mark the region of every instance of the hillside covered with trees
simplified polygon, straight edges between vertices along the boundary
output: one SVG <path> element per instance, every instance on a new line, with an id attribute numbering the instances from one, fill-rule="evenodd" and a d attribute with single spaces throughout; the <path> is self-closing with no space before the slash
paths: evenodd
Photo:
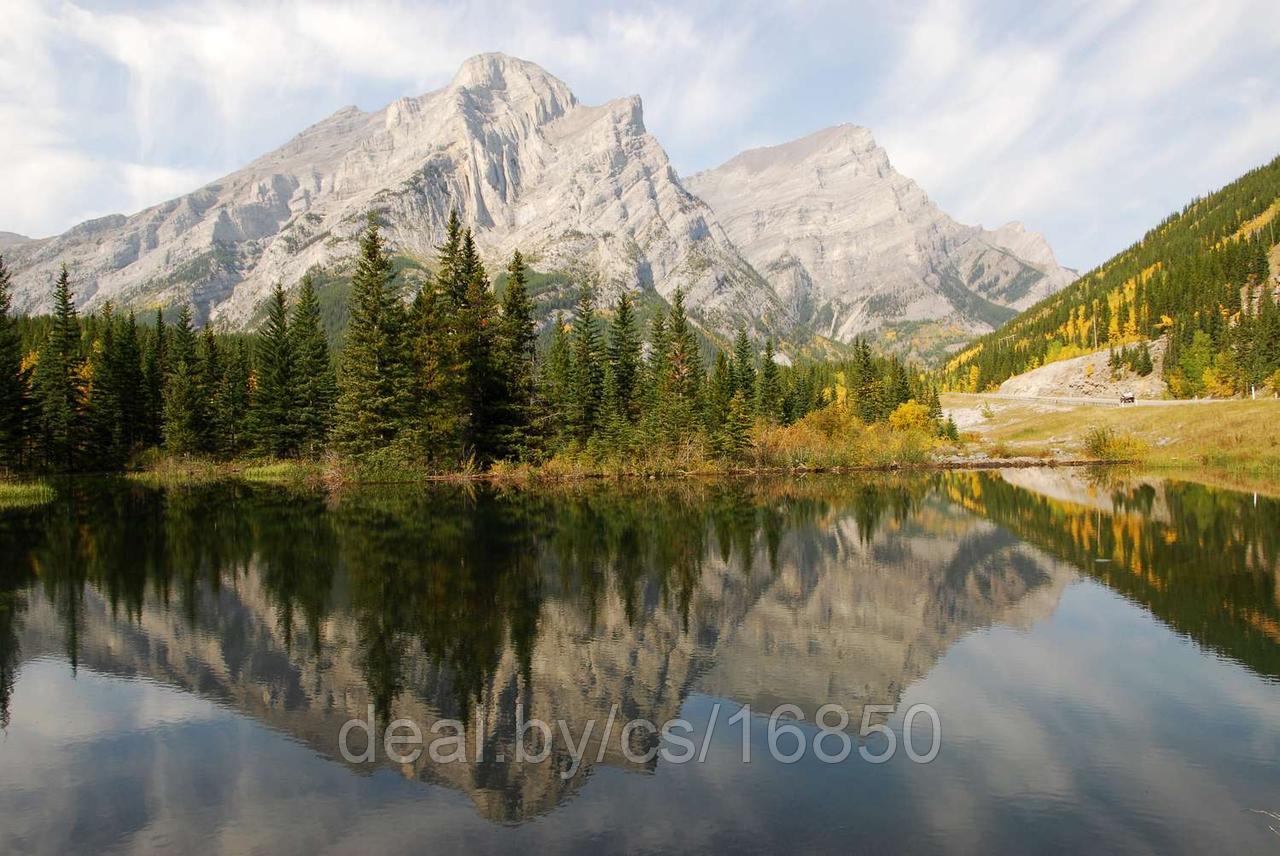
<path id="1" fill-rule="evenodd" d="M 316 283 L 305 276 L 292 298 L 277 284 L 258 330 L 252 337 L 195 330 L 187 307 L 169 324 L 162 309 L 145 322 L 109 306 L 82 319 L 77 311 L 66 267 L 55 284 L 52 317 L 11 318 L 7 275 L 0 257 L 0 469 L 11 471 L 109 471 L 136 465 L 149 449 L 170 457 L 332 457 L 429 472 L 476 471 L 500 462 L 535 465 L 564 459 L 620 469 L 653 469 L 656 461 L 810 465 L 850 463 L 853 456 L 923 450 L 934 435 L 955 433 L 954 425 L 944 424 L 936 392 L 897 359 L 876 357 L 860 342 L 846 362 L 780 366 L 771 341 L 753 343 L 741 329 L 731 353 L 716 351 L 708 364 L 677 290 L 669 311 L 658 312 L 643 331 L 632 297 L 624 292 L 607 312 L 598 308 L 591 284 L 582 285 L 571 320 L 558 313 L 544 347 L 539 347 L 524 261 L 518 252 L 511 258 L 499 297 L 478 255 L 470 232 L 453 216 L 434 271 L 409 297 L 371 213 L 346 301 L 349 320 L 339 353 L 331 354 Z"/>
<path id="2" fill-rule="evenodd" d="M 1051 362 L 1110 347 L 1117 354 L 1112 365 L 1151 370 L 1144 342 L 1163 336 L 1169 341 L 1163 372 L 1172 395 L 1181 397 L 1248 395 L 1256 387 L 1280 388 L 1280 314 L 1275 295 L 1277 271 L 1269 269 L 1268 257 L 1280 239 L 1280 156 L 1212 194 L 1195 200 L 1151 230 L 1137 243 L 951 358 L 942 372 L 946 388 L 971 392 L 992 390 L 1007 378 Z"/>

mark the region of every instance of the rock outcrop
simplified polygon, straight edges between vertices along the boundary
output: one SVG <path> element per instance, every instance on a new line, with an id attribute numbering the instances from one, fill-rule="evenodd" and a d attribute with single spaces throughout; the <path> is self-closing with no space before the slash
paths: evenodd
<path id="1" fill-rule="evenodd" d="M 867 129 L 843 124 L 785 144 L 745 151 L 717 168 L 688 177 L 686 185 L 713 207 L 735 245 L 766 279 L 797 318 L 819 332 L 842 342 L 893 323 L 947 320 L 965 334 L 988 331 L 1017 312 L 1071 282 L 1075 273 L 1059 265 L 1044 238 L 1014 222 L 993 231 L 958 223 L 937 207 L 914 181 L 899 174 Z"/>
<path id="2" fill-rule="evenodd" d="M 367 210 L 378 212 L 394 250 L 430 264 L 452 208 L 474 229 L 483 255 L 495 273 L 517 247 L 538 271 L 586 271 L 600 280 L 604 297 L 618 287 L 651 289 L 666 298 L 683 286 L 689 306 L 707 323 L 728 329 L 740 321 L 785 327 L 789 322 L 767 284 L 739 255 L 708 207 L 684 189 L 658 141 L 645 130 L 640 99 L 634 96 L 594 107 L 581 104 L 563 82 L 533 64 L 498 53 L 468 59 L 448 86 L 421 96 L 403 98 L 372 114 L 347 106 L 248 166 L 187 195 L 127 217 L 115 215 L 81 224 L 59 237 L 16 245 L 10 256 L 20 311 L 47 309 L 49 283 L 63 261 L 70 266 L 81 304 L 93 307 L 108 299 L 132 308 L 193 302 L 200 319 L 231 328 L 245 327 L 276 280 L 293 283 L 311 266 L 340 267 L 354 256 Z"/>

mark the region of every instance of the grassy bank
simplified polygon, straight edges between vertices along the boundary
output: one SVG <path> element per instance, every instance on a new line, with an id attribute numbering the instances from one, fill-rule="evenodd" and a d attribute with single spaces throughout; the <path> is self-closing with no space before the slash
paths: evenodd
<path id="1" fill-rule="evenodd" d="M 1022 454 L 1058 457 L 1088 456 L 1105 458 L 1110 456 L 1090 454 L 1091 446 L 1106 438 L 1117 448 L 1129 449 L 1114 457 L 1140 460 L 1149 469 L 1204 469 L 1223 473 L 1280 478 L 1280 400 L 1232 401 L 1162 406 L 1057 405 L 1031 401 L 987 400 L 969 396 L 944 396 L 943 403 L 946 410 L 980 412 L 974 421 L 961 429 L 971 433 L 976 446 L 1004 455 Z"/>
<path id="2" fill-rule="evenodd" d="M 55 495 L 54 491 L 48 484 L 38 481 L 0 481 L 0 510 L 6 510 L 39 506 L 52 500 Z"/>
<path id="3" fill-rule="evenodd" d="M 592 444 L 574 446 L 537 462 L 499 462 L 487 469 L 468 464 L 448 471 L 433 470 L 409 456 L 387 452 L 363 461 L 331 455 L 321 459 L 247 459 L 217 460 L 187 457 L 146 456 L 126 476 L 141 483 L 162 487 L 178 487 L 232 479 L 263 483 L 335 487 L 347 484 L 401 483 L 484 480 L 501 482 L 556 481 L 595 478 L 645 478 L 768 473 L 842 471 L 928 467 L 940 453 L 956 451 L 924 429 L 901 429 L 882 424 L 865 425 L 852 419 L 805 420 L 789 426 L 757 424 L 741 449 L 728 456 L 695 439 L 683 444 L 665 445 L 639 443 L 604 449 Z"/>

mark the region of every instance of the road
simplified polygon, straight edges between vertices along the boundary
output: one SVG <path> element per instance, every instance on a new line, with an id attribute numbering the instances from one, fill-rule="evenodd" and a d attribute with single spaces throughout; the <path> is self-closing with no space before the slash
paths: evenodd
<path id="1" fill-rule="evenodd" d="M 1053 404 L 1067 406 L 1089 405 L 1098 406 L 1126 407 L 1143 406 L 1154 407 L 1222 404 L 1240 401 L 1240 399 L 1188 399 L 1184 400 L 1170 399 L 1140 399 L 1131 404 L 1121 405 L 1117 397 L 1100 398 L 1080 397 L 1028 396 L 995 393 L 947 393 L 950 398 L 972 400 L 976 406 L 983 401 L 1004 401 Z"/>

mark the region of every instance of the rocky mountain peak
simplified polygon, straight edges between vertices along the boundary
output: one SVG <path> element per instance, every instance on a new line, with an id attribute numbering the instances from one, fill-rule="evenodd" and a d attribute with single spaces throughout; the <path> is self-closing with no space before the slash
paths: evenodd
<path id="1" fill-rule="evenodd" d="M 826 128 L 787 143 L 744 151 L 721 166 L 689 177 L 685 184 L 715 209 L 732 241 L 755 268 L 762 273 L 800 322 L 813 325 L 819 333 L 842 341 L 869 334 L 896 342 L 896 327 L 930 325 L 933 342 L 957 342 L 992 327 L 1074 278 L 1072 272 L 1060 267 L 1041 236 L 1012 225 L 993 232 L 958 223 L 938 208 L 915 182 L 896 171 L 869 129 L 849 124 Z"/>
<path id="2" fill-rule="evenodd" d="M 107 299 L 122 307 L 194 306 L 197 319 L 229 328 L 252 326 L 274 282 L 294 283 L 315 266 L 341 279 L 356 253 L 366 211 L 378 212 L 390 247 L 415 268 L 430 268 L 452 209 L 472 229 L 487 264 L 499 271 L 517 247 L 538 272 L 594 276 L 606 301 L 624 287 L 664 299 L 681 287 L 692 315 L 710 331 L 729 333 L 740 323 L 794 346 L 817 332 L 839 342 L 906 324 L 941 323 L 955 339 L 988 329 L 1071 279 L 1041 236 L 1012 223 L 993 231 L 957 223 L 936 207 L 917 184 L 897 172 L 869 129 L 849 124 L 823 129 L 794 141 L 745 151 L 721 166 L 680 181 L 659 141 L 647 131 L 638 94 L 594 106 L 582 105 L 565 83 L 534 63 L 495 52 L 466 59 L 447 85 L 422 95 L 403 97 L 372 113 L 346 106 L 248 165 L 201 188 L 128 217 L 116 214 L 79 224 L 58 237 L 32 241 L 0 234 L 20 311 L 47 310 L 50 281 L 67 262 L 79 303 L 90 310 Z M 563 292 L 546 299 L 565 303 Z"/>

